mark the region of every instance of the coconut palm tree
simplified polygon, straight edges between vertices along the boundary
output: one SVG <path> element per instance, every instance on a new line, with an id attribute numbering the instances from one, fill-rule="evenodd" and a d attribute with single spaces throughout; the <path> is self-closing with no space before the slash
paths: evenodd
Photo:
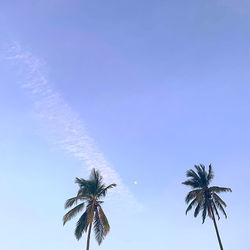
<path id="1" fill-rule="evenodd" d="M 65 204 L 65 209 L 72 207 L 74 205 L 77 205 L 63 216 L 63 225 L 74 217 L 83 210 L 83 209 L 86 204 L 86 208 L 84 212 L 80 217 L 76 225 L 75 231 L 75 235 L 78 241 L 81 238 L 83 233 L 88 231 L 87 242 L 86 250 L 89 250 L 90 244 L 90 238 L 92 227 L 93 225 L 95 233 L 95 237 L 99 245 L 100 245 L 110 229 L 110 226 L 107 218 L 101 206 L 102 202 L 101 198 L 106 196 L 108 190 L 116 186 L 116 184 L 111 184 L 107 186 L 103 183 L 103 179 L 98 170 L 92 169 L 89 180 L 87 180 L 80 178 L 76 178 L 75 182 L 79 185 L 79 189 L 76 196 L 67 200 Z M 76 204 L 80 201 L 80 204 Z"/>
<path id="2" fill-rule="evenodd" d="M 233 191 L 229 188 L 214 186 L 210 186 L 211 181 L 214 177 L 214 175 L 211 164 L 209 166 L 209 170 L 207 173 L 204 165 L 200 164 L 201 165 L 195 165 L 196 172 L 191 169 L 186 172 L 186 176 L 189 179 L 181 184 L 183 184 L 191 187 L 193 189 L 187 195 L 185 199 L 186 203 L 189 204 L 186 210 L 186 214 L 195 206 L 194 215 L 196 218 L 200 211 L 202 211 L 202 223 L 204 223 L 207 215 L 213 220 L 214 225 L 216 232 L 219 244 L 221 250 L 223 250 L 223 248 L 218 229 L 216 222 L 215 213 L 219 220 L 220 218 L 218 210 L 220 210 L 224 215 L 227 219 L 227 215 L 224 209 L 226 207 L 226 203 L 219 197 L 218 193 L 227 192 L 231 192 Z"/>

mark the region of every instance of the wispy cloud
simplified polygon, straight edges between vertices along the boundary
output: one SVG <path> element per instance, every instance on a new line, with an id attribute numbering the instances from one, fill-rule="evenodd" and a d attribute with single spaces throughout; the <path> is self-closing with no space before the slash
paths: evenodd
<path id="1" fill-rule="evenodd" d="M 106 160 L 104 156 L 97 148 L 92 138 L 89 137 L 82 122 L 68 104 L 63 99 L 63 97 L 54 90 L 48 80 L 47 75 L 44 70 L 46 64 L 33 55 L 28 51 L 23 50 L 18 43 L 14 43 L 11 47 L 7 58 L 17 65 L 21 73 L 23 79 L 21 85 L 24 88 L 32 95 L 36 111 L 42 123 L 48 127 L 53 137 L 54 142 L 64 150 L 81 161 L 83 166 L 89 170 L 93 168 L 100 170 L 104 178 L 104 181 L 108 183 L 113 182 L 118 185 L 117 190 L 120 197 L 138 208 L 140 206 L 132 194 L 123 183 L 119 175 L 110 165 Z"/>

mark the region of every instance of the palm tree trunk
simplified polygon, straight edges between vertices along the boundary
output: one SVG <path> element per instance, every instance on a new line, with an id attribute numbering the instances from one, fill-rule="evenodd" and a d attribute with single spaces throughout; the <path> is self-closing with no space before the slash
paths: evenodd
<path id="1" fill-rule="evenodd" d="M 219 244 L 221 250 L 223 250 L 223 247 L 219 233 L 216 221 L 214 214 L 213 208 L 212 207 L 210 203 L 211 214 L 212 212 L 212 217 L 214 225 L 216 232 L 217 237 Z"/>
<path id="2" fill-rule="evenodd" d="M 87 245 L 86 250 L 89 250 L 90 244 L 90 238 L 92 226 L 92 222 L 91 222 L 89 227 L 87 241 Z"/>

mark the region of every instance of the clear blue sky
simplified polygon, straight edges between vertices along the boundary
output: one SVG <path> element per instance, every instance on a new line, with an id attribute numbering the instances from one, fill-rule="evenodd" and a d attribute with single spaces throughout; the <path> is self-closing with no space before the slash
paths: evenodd
<path id="1" fill-rule="evenodd" d="M 200 218 L 194 219 L 192 213 L 186 216 L 184 198 L 189 189 L 181 184 L 185 177 L 185 171 L 198 163 L 212 164 L 216 173 L 213 184 L 232 187 L 233 193 L 222 195 L 228 205 L 228 220 L 222 218 L 218 223 L 225 250 L 250 250 L 250 210 L 249 184 L 250 166 L 250 2 L 246 0 L 192 0 L 188 1 L 172 0 L 125 1 L 117 0 L 100 1 L 92 0 L 71 1 L 55 0 L 34 1 L 1 1 L 0 28 L 1 40 L 0 81 L 0 195 L 1 199 L 0 214 L 0 248 L 4 250 L 64 250 L 85 249 L 86 235 L 78 242 L 73 235 L 75 220 L 62 227 L 62 217 L 65 212 L 63 207 L 65 200 L 76 193 L 75 176 L 88 178 L 88 163 L 69 149 L 68 141 L 60 143 L 66 138 L 78 148 L 78 137 L 71 141 L 71 135 L 82 126 L 87 130 L 81 134 L 93 139 L 95 146 L 109 164 L 107 168 L 115 171 L 115 179 L 119 175 L 124 188 L 129 190 L 129 195 L 118 193 L 121 198 L 111 195 L 103 206 L 110 220 L 111 231 L 101 246 L 97 246 L 93 236 L 90 249 L 111 250 L 165 250 L 196 249 L 211 250 L 219 249 L 213 225 L 209 218 L 203 226 Z M 43 93 L 33 94 L 30 88 L 21 88 L 25 83 L 32 83 L 37 75 L 47 78 L 46 90 L 51 89 L 52 93 L 60 96 L 58 103 L 53 100 L 48 112 L 49 102 L 43 99 Z M 8 59 L 13 44 L 20 44 L 20 53 L 42 63 L 32 75 L 26 59 Z M 63 125 L 70 124 L 70 133 Z M 132 208 L 140 204 L 142 209 Z"/>

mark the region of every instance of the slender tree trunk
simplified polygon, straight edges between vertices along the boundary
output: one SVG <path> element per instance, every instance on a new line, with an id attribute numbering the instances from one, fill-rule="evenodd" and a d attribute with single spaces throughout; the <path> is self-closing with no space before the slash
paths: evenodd
<path id="1" fill-rule="evenodd" d="M 210 203 L 211 214 L 212 212 L 212 217 L 214 225 L 216 232 L 217 237 L 219 244 L 221 250 L 223 250 L 223 247 L 219 233 L 216 221 L 213 209 L 211 204 Z"/>
<path id="2" fill-rule="evenodd" d="M 92 226 L 92 221 L 91 224 L 89 226 L 88 234 L 87 241 L 87 245 L 86 250 L 89 250 L 90 244 L 90 238 Z"/>

